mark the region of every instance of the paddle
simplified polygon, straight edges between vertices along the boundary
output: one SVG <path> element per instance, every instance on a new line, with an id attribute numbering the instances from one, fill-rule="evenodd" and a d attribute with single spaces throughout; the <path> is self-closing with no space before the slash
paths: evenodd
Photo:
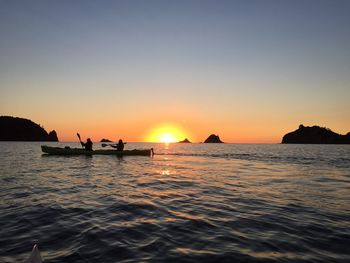
<path id="1" fill-rule="evenodd" d="M 104 147 L 109 146 L 113 146 L 110 144 L 106 144 L 102 143 L 101 146 Z"/>
<path id="2" fill-rule="evenodd" d="M 78 133 L 77 132 L 77 137 L 78 137 L 81 144 L 83 148 L 84 148 L 83 144 L 81 140 L 80 134 Z"/>
<path id="3" fill-rule="evenodd" d="M 109 146 L 113 147 L 113 146 L 117 146 L 117 144 L 108 144 L 102 143 L 101 146 L 104 147 Z M 126 144 L 126 142 L 123 143 Z M 114 147 L 114 148 L 115 148 L 116 147 Z"/>

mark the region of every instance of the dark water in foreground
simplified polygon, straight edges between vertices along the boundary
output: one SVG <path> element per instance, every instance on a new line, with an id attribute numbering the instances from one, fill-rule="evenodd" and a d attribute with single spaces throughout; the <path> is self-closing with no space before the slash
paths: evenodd
<path id="1" fill-rule="evenodd" d="M 29 254 L 34 243 L 38 241 L 44 262 L 275 262 L 350 262 L 350 146 L 312 145 L 205 145 L 152 145 L 157 153 L 163 154 L 152 157 L 127 157 L 120 159 L 113 156 L 92 156 L 60 157 L 42 156 L 39 143 L 18 143 L 0 142 L 0 262 L 22 262 Z M 148 148 L 148 144 L 127 144 L 128 148 Z"/>

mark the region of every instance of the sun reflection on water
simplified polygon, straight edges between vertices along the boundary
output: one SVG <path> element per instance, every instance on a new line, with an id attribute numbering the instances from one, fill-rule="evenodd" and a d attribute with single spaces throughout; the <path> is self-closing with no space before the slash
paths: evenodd
<path id="1" fill-rule="evenodd" d="M 163 170 L 159 173 L 162 175 L 170 175 L 170 170 Z"/>

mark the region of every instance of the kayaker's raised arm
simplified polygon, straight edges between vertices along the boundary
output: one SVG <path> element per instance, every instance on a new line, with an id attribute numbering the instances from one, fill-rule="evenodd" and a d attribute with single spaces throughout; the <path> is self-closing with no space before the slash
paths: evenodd
<path id="1" fill-rule="evenodd" d="M 117 149 L 117 151 L 123 151 L 124 149 L 124 144 L 126 144 L 126 142 L 124 142 L 120 139 L 117 144 L 113 145 L 109 145 L 112 147 Z"/>
<path id="2" fill-rule="evenodd" d="M 81 141 L 82 146 L 86 149 L 84 150 L 90 151 L 94 150 L 92 148 L 93 144 L 90 138 L 88 138 L 86 143 L 82 142 Z"/>
<path id="3" fill-rule="evenodd" d="M 78 137 L 80 142 L 83 148 L 84 146 L 85 150 L 90 151 L 92 151 L 92 146 L 93 144 L 90 138 L 88 138 L 86 143 L 82 142 L 81 137 L 79 133 L 77 133 L 77 137 Z"/>

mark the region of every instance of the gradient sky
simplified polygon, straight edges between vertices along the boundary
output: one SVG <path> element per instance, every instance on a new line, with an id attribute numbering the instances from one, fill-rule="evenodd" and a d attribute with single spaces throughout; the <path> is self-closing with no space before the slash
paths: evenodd
<path id="1" fill-rule="evenodd" d="M 29 1 L 0 0 L 0 115 L 8 115 L 28 118 L 44 126 L 46 130 L 56 130 L 60 139 L 66 141 L 76 140 L 75 134 L 78 130 L 85 138 L 90 135 L 95 141 L 105 137 L 115 140 L 121 138 L 127 141 L 145 141 L 155 129 L 165 123 L 178 127 L 192 141 L 203 141 L 211 133 L 219 134 L 225 142 L 252 143 L 278 143 L 285 133 L 296 129 L 299 124 L 325 126 L 345 135 L 350 129 L 350 1 L 323 0 L 263 1 L 150 1 Z"/>

